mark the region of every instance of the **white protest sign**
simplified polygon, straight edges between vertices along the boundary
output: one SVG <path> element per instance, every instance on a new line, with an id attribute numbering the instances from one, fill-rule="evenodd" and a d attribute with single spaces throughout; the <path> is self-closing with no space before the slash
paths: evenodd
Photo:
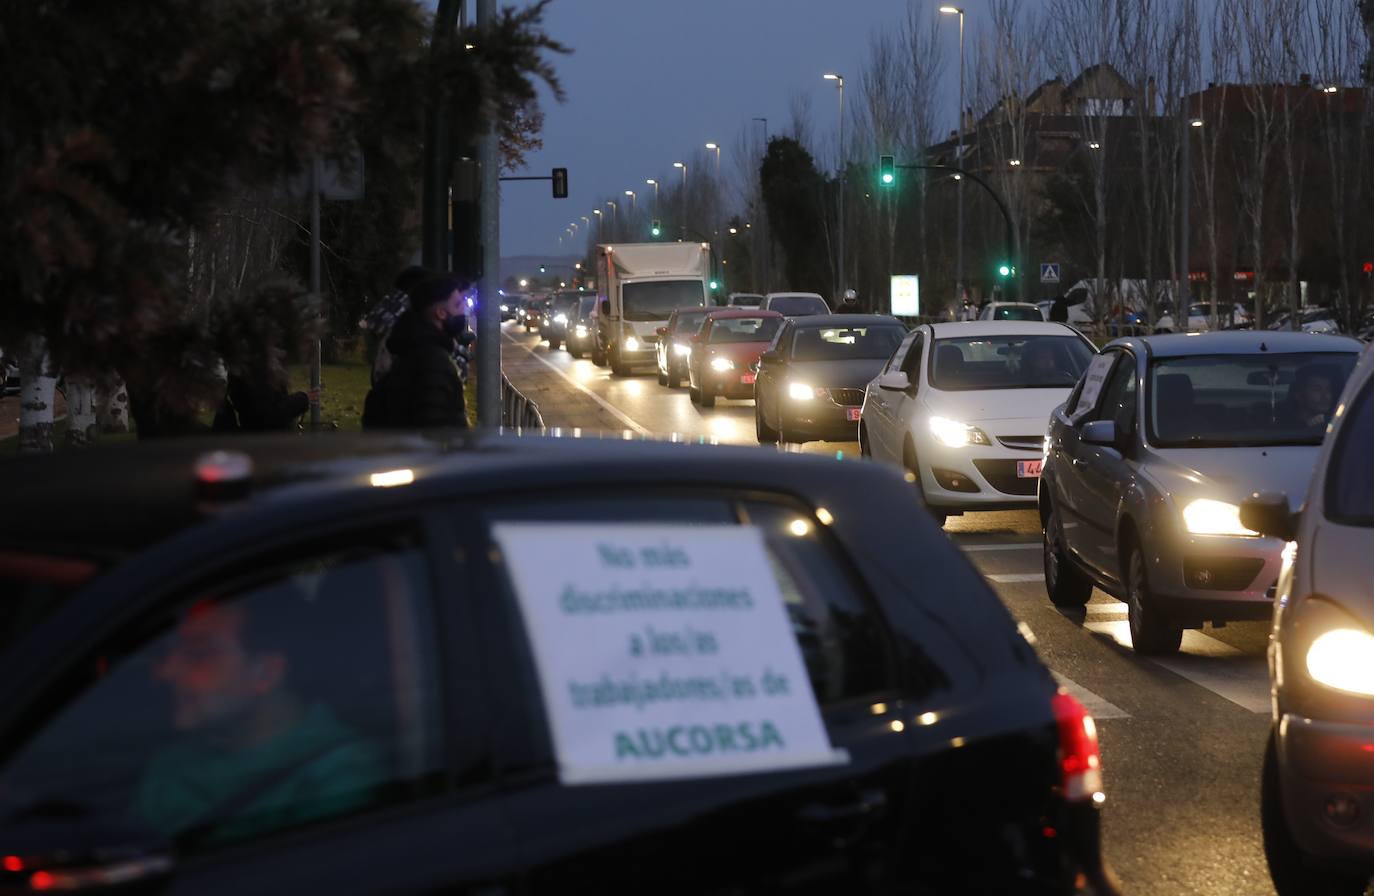
<path id="1" fill-rule="evenodd" d="M 538 558 L 507 565 L 530 640 L 563 784 L 579 784 L 728 775 L 841 763 L 848 755 L 831 747 L 759 530 L 740 526 L 606 525 L 505 523 L 494 527 L 494 536 L 507 558 Z"/>
<path id="2" fill-rule="evenodd" d="M 1094 407 L 1113 364 L 1117 357 L 1116 353 L 1110 354 L 1099 354 L 1093 358 L 1086 373 L 1083 388 L 1073 414 L 1073 419 L 1078 419 Z"/>

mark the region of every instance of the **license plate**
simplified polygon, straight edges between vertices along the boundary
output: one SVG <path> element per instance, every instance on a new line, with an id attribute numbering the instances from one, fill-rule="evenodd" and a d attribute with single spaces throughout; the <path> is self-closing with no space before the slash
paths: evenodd
<path id="1" fill-rule="evenodd" d="M 1043 460 L 1026 460 L 1024 461 L 1017 461 L 1017 478 L 1040 478 Z"/>
<path id="2" fill-rule="evenodd" d="M 756 374 L 743 374 L 740 378 L 741 384 L 754 384 L 756 381 Z"/>
<path id="3" fill-rule="evenodd" d="M 856 422 L 860 421 L 861 415 L 861 408 L 848 408 L 846 411 L 848 421 L 852 422 Z"/>

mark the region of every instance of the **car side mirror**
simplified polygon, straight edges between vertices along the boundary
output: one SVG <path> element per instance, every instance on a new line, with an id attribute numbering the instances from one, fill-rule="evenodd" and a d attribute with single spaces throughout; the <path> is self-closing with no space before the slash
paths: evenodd
<path id="1" fill-rule="evenodd" d="M 667 327 L 658 327 L 655 332 L 660 338 L 668 336 L 668 331 Z"/>
<path id="2" fill-rule="evenodd" d="M 1239 516 L 1242 525 L 1255 532 L 1286 541 L 1292 541 L 1296 539 L 1299 517 L 1289 509 L 1288 499 L 1283 493 L 1255 493 L 1241 502 Z"/>
<path id="3" fill-rule="evenodd" d="M 882 375 L 877 378 L 876 384 L 879 388 L 891 391 L 907 391 L 911 385 L 908 377 L 906 373 L 899 371 L 893 371 Z"/>
<path id="4" fill-rule="evenodd" d="M 610 313 L 610 304 L 609 299 L 601 299 L 599 307 L 602 314 L 609 315 Z"/>
<path id="5" fill-rule="evenodd" d="M 1081 436 L 1084 443 L 1092 445 L 1117 448 L 1117 430 L 1114 420 L 1098 420 L 1086 423 L 1083 427 Z"/>
<path id="6" fill-rule="evenodd" d="M 781 364 L 784 358 L 780 352 L 773 350 L 763 352 L 760 356 L 759 361 L 760 365 L 765 364 Z"/>

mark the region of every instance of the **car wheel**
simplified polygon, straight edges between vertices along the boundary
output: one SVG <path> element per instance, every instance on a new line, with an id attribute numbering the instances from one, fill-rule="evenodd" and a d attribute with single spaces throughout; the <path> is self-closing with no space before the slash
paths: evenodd
<path id="1" fill-rule="evenodd" d="M 943 510 L 931 507 L 926 501 L 923 489 L 918 459 L 914 447 L 908 442 L 904 448 L 903 455 L 903 464 L 906 471 L 913 479 L 913 484 L 926 508 L 935 519 L 938 525 L 943 527 L 948 517 L 948 512 Z"/>
<path id="2" fill-rule="evenodd" d="M 666 386 L 668 382 L 667 377 L 660 368 L 657 372 L 657 381 L 660 386 Z"/>
<path id="3" fill-rule="evenodd" d="M 761 409 L 756 399 L 755 417 L 757 441 L 762 445 L 766 444 L 770 445 L 775 444 L 779 441 L 779 432 L 767 426 Z"/>
<path id="4" fill-rule="evenodd" d="M 1065 547 L 1062 523 L 1057 510 L 1051 505 L 1050 513 L 1046 520 L 1043 532 L 1043 563 L 1047 594 L 1054 606 L 1064 608 L 1081 608 L 1089 601 L 1093 587 L 1092 583 L 1071 560 Z"/>
<path id="5" fill-rule="evenodd" d="M 671 389 L 675 390 L 681 387 L 681 378 L 675 366 L 670 363 L 666 379 L 666 385 Z"/>
<path id="6" fill-rule="evenodd" d="M 1150 594 L 1144 554 L 1137 542 L 1131 541 L 1127 544 L 1126 584 L 1129 628 L 1134 652 L 1144 655 L 1166 655 L 1176 653 L 1181 645 L 1182 627 L 1175 624 L 1155 605 Z"/>
<path id="7" fill-rule="evenodd" d="M 605 352 L 594 345 L 591 352 L 591 358 L 595 366 L 601 367 L 605 367 L 607 362 Z"/>
<path id="8" fill-rule="evenodd" d="M 700 400 L 700 394 L 696 387 L 689 385 L 689 398 L 693 405 L 699 404 Z"/>
<path id="9" fill-rule="evenodd" d="M 872 459 L 872 453 L 865 424 L 861 423 L 858 434 L 860 446 L 861 457 Z"/>
<path id="10" fill-rule="evenodd" d="M 716 397 L 710 388 L 709 383 L 704 382 L 698 391 L 698 402 L 701 407 L 709 409 L 715 407 Z"/>
<path id="11" fill-rule="evenodd" d="M 1368 885 L 1370 877 L 1343 874 L 1311 866 L 1293 837 L 1283 810 L 1274 736 L 1271 732 L 1265 754 L 1261 784 L 1261 821 L 1263 845 L 1270 876 L 1278 896 L 1362 896 Z"/>
<path id="12" fill-rule="evenodd" d="M 584 353 L 579 349 L 574 348 L 569 344 L 568 352 L 572 358 L 577 359 L 581 359 Z"/>
<path id="13" fill-rule="evenodd" d="M 619 351 L 613 350 L 609 358 L 610 367 L 613 375 L 617 377 L 623 377 L 629 375 L 629 368 L 624 364 Z"/>

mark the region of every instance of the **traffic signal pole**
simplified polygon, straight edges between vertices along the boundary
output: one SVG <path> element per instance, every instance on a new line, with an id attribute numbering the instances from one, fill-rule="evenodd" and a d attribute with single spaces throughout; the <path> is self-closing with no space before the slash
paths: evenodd
<path id="1" fill-rule="evenodd" d="M 935 165 L 901 164 L 895 167 L 906 170 L 919 170 L 942 171 L 968 178 L 979 185 L 994 201 L 1003 217 L 1006 230 L 1006 249 L 1010 254 L 1013 273 L 1019 269 L 1020 265 L 1019 239 L 1012 221 L 1012 218 L 1003 200 L 993 187 L 977 175 L 958 166 L 950 165 Z M 1013 275 L 1008 282 L 1013 284 L 1017 281 Z M 1015 286 L 1010 288 L 1015 293 Z"/>
<path id="2" fill-rule="evenodd" d="M 494 429 L 502 425 L 501 398 L 501 327 L 498 293 L 500 278 L 500 197 L 498 128 L 494 124 L 479 141 L 478 154 L 481 175 L 481 194 L 480 217 L 483 254 L 483 272 L 478 284 L 477 375 L 478 424 L 482 429 Z M 489 32 L 495 16 L 495 0 L 476 0 L 477 24 L 484 40 Z"/>

